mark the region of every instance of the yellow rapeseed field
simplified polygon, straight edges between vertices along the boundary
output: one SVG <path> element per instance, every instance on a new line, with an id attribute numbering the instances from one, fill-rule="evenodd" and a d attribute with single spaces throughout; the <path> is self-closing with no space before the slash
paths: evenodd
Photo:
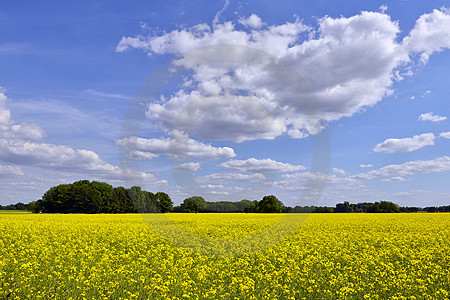
<path id="1" fill-rule="evenodd" d="M 450 214 L 418 214 L 244 214 L 88 215 L 0 214 L 0 299 L 450 299 Z"/>

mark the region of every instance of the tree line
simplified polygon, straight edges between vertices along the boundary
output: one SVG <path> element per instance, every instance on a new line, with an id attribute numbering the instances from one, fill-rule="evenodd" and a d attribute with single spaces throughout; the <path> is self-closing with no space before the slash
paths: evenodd
<path id="1" fill-rule="evenodd" d="M 435 206 L 422 208 L 418 207 L 401 207 L 394 203 L 387 201 L 383 201 L 371 203 L 367 202 L 352 204 L 347 201 L 337 204 L 333 207 L 321 206 L 300 206 L 290 207 L 285 205 L 273 195 L 264 196 L 262 200 L 250 200 L 244 199 L 238 202 L 226 201 L 210 202 L 199 196 L 188 197 L 178 206 L 173 207 L 173 202 L 168 194 L 161 192 L 154 193 L 143 190 L 138 185 L 130 188 L 114 187 L 104 182 L 81 180 L 70 184 L 62 184 L 52 187 L 43 195 L 42 199 L 25 204 L 21 202 L 4 206 L 0 205 L 0 210 L 27 210 L 37 213 L 159 213 L 173 212 L 178 213 L 389 213 L 412 212 L 450 212 L 450 206 Z"/>
<path id="2" fill-rule="evenodd" d="M 180 205 L 173 208 L 173 212 L 196 213 L 247 213 L 277 213 L 288 212 L 286 208 L 281 201 L 277 199 L 273 194 L 268 196 L 264 196 L 262 200 L 258 201 L 258 200 L 251 201 L 246 199 L 236 202 L 229 201 L 207 202 L 203 197 L 197 196 L 186 198 Z"/>
<path id="3" fill-rule="evenodd" d="M 20 211 L 29 210 L 28 208 L 28 204 L 25 204 L 21 202 L 19 202 L 15 204 L 11 204 L 4 206 L 0 205 L 0 210 L 18 210 Z"/>
<path id="4" fill-rule="evenodd" d="M 33 212 L 52 213 L 156 213 L 165 213 L 173 209 L 173 203 L 169 195 L 163 192 L 157 192 L 156 194 L 143 190 L 138 186 L 134 186 L 128 189 L 123 187 L 113 187 L 107 183 L 95 181 L 82 180 L 69 184 L 61 184 L 51 188 L 43 195 L 42 199 L 28 204 L 28 209 Z"/>
<path id="5" fill-rule="evenodd" d="M 401 207 L 394 203 L 387 201 L 383 201 L 371 203 L 366 202 L 354 204 L 351 204 L 347 201 L 337 204 L 333 207 L 321 206 L 298 206 L 292 207 L 286 206 L 273 195 L 266 196 L 260 201 L 242 200 L 238 202 L 225 201 L 213 202 L 207 202 L 201 197 L 196 196 L 185 199 L 180 206 L 174 207 L 173 212 L 200 212 L 204 213 L 213 212 L 235 212 L 258 213 L 389 213 L 412 212 L 450 212 L 450 206 L 432 207 L 421 208 L 417 207 Z"/>

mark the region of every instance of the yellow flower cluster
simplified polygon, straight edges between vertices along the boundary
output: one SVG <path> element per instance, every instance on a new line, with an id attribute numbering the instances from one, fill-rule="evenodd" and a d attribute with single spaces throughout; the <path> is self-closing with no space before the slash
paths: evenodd
<path id="1" fill-rule="evenodd" d="M 246 214 L 86 215 L 0 214 L 0 299 L 316 299 L 450 299 L 450 214 L 436 214 Z"/>

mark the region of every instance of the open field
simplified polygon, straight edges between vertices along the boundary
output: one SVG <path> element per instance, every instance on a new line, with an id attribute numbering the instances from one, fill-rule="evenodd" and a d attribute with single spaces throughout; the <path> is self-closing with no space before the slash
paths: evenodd
<path id="1" fill-rule="evenodd" d="M 448 299 L 450 287 L 450 213 L 436 214 L 243 214 L 83 215 L 0 214 L 0 299 L 249 299 Z M 259 246 L 249 241 L 258 241 Z"/>

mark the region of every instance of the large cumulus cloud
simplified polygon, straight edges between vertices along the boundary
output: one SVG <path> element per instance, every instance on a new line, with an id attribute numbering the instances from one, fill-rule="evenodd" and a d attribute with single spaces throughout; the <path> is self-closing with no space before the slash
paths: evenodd
<path id="1" fill-rule="evenodd" d="M 140 35 L 133 37 L 123 37 L 115 49 L 120 52 L 135 48 L 140 49 L 149 54 L 174 54 L 173 67 L 185 68 L 186 75 L 182 86 L 174 93 L 151 103 L 146 116 L 166 130 L 180 130 L 201 138 L 239 142 L 257 139 L 273 139 L 281 135 L 288 135 L 294 138 L 301 138 L 321 131 L 328 122 L 352 115 L 374 105 L 392 92 L 393 83 L 411 74 L 411 67 L 417 54 L 421 63 L 426 63 L 431 54 L 450 48 L 450 12 L 443 8 L 421 16 L 409 34 L 402 41 L 398 38 L 400 31 L 399 24 L 383 12 L 362 12 L 356 16 L 335 18 L 326 16 L 318 20 L 317 26 L 307 26 L 301 20 L 268 26 L 256 14 L 240 21 L 246 28 L 232 22 L 214 23 L 212 27 L 206 24 L 199 24 L 190 28 L 171 31 L 160 35 Z"/>

